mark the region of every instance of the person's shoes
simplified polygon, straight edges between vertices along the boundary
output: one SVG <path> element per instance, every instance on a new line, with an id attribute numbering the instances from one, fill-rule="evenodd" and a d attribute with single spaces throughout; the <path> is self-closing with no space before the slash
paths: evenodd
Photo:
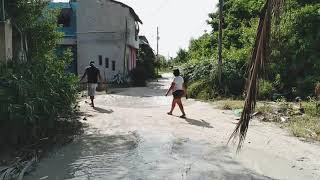
<path id="1" fill-rule="evenodd" d="M 179 117 L 185 119 L 186 118 L 186 114 L 184 114 Z"/>
<path id="2" fill-rule="evenodd" d="M 172 115 L 172 113 L 170 112 L 166 113 L 169 115 Z"/>

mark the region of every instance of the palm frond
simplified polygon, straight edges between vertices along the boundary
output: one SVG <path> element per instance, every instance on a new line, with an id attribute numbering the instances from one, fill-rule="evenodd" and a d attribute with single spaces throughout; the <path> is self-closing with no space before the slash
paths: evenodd
<path id="1" fill-rule="evenodd" d="M 268 47 L 271 31 L 271 22 L 272 16 L 279 16 L 285 0 L 267 0 L 261 12 L 255 43 L 253 47 L 252 56 L 248 68 L 249 74 L 248 80 L 246 86 L 246 96 L 244 108 L 240 120 L 237 125 L 229 140 L 235 139 L 239 136 L 238 151 L 242 148 L 248 129 L 252 114 L 256 106 L 256 102 L 258 93 L 258 89 L 259 81 L 263 75 L 266 68 L 268 57 Z"/>

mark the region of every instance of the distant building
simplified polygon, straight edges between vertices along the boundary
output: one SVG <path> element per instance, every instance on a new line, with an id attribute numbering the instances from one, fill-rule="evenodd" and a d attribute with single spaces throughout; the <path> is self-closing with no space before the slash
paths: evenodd
<path id="1" fill-rule="evenodd" d="M 62 40 L 58 43 L 59 45 L 56 51 L 57 51 L 58 54 L 62 54 L 66 49 L 71 49 L 73 53 L 73 60 L 68 70 L 73 73 L 77 74 L 78 73 L 77 64 L 77 32 L 76 17 L 77 3 L 75 2 L 72 2 L 68 3 L 49 3 L 49 9 L 56 9 L 60 10 L 60 13 L 58 17 L 58 22 L 57 22 L 61 28 L 58 30 L 64 33 L 64 36 Z"/>
<path id="2" fill-rule="evenodd" d="M 109 80 L 119 73 L 123 75 L 128 75 L 129 71 L 136 67 L 137 52 L 139 48 L 139 23 L 143 23 L 132 8 L 120 2 L 112 0 L 78 0 L 77 2 L 73 1 L 69 3 L 50 3 L 49 8 L 61 9 L 61 13 L 59 17 L 58 23 L 62 25 L 61 31 L 65 34 L 64 38 L 59 44 L 63 47 L 71 47 L 74 51 L 76 56 L 73 65 L 73 72 L 80 74 L 83 74 L 90 61 L 95 61 L 103 76 Z"/>

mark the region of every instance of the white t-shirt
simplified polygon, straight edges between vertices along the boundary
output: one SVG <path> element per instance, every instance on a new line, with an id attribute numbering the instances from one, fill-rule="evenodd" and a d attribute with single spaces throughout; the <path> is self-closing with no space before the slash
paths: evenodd
<path id="1" fill-rule="evenodd" d="M 184 90 L 183 86 L 184 82 L 184 79 L 180 76 L 176 76 L 173 81 L 174 84 L 175 82 L 175 88 L 174 86 L 173 92 L 177 91 L 178 90 Z"/>

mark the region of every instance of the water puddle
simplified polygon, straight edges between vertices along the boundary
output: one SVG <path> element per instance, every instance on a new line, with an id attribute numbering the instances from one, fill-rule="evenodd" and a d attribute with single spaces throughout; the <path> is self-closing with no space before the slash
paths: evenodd
<path id="1" fill-rule="evenodd" d="M 63 179 L 74 180 L 85 180 L 92 179 L 96 180 L 115 179 L 184 179 L 269 179 L 250 172 L 245 169 L 239 164 L 232 160 L 231 154 L 226 147 L 222 146 L 217 148 L 206 142 L 197 142 L 188 138 L 177 138 L 171 135 L 160 134 L 150 135 L 145 138 L 143 133 L 131 132 L 131 133 L 120 135 L 93 134 L 89 135 L 84 135 L 71 144 L 57 151 L 44 160 L 37 166 L 37 170 L 27 177 L 26 180 L 35 180 L 44 177 L 49 177 L 46 179 L 59 180 Z"/>

